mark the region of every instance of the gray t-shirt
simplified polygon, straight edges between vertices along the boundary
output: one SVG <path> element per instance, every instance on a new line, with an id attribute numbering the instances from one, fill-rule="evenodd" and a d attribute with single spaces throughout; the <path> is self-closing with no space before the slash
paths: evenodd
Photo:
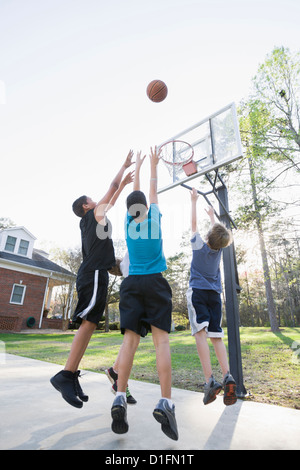
<path id="1" fill-rule="evenodd" d="M 191 265 L 191 271 L 189 285 L 190 287 L 205 290 L 213 290 L 219 293 L 222 292 L 220 268 L 219 269 L 222 252 L 222 249 L 216 250 L 211 249 L 202 239 L 199 233 L 197 232 L 192 236 L 191 242 L 193 253 Z"/>

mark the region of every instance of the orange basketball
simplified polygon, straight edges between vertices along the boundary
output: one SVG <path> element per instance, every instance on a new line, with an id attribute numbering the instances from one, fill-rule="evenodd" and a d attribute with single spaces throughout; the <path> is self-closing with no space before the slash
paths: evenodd
<path id="1" fill-rule="evenodd" d="M 168 93 L 168 89 L 166 85 L 163 81 L 159 80 L 153 80 L 148 84 L 147 89 L 147 95 L 150 100 L 154 102 L 159 102 L 163 101 L 166 97 Z"/>

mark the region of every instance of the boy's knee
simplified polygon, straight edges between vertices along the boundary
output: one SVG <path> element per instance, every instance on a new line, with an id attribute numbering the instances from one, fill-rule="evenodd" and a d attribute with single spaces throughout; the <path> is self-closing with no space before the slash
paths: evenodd
<path id="1" fill-rule="evenodd" d="M 218 344 L 223 342 L 222 338 L 220 337 L 210 337 L 211 342 L 214 344 Z"/>
<path id="2" fill-rule="evenodd" d="M 138 346 L 138 345 L 140 341 L 140 336 L 136 333 L 131 330 L 126 329 L 124 334 L 124 338 L 123 343 L 133 346 Z"/>

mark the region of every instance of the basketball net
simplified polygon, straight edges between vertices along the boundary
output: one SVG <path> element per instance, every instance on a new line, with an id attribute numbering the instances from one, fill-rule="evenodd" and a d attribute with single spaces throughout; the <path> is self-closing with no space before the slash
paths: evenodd
<path id="1" fill-rule="evenodd" d="M 177 179 L 179 174 L 184 170 L 188 176 L 197 172 L 197 168 L 195 163 L 193 160 L 194 151 L 192 146 L 186 142 L 177 140 L 173 140 L 161 145 L 159 148 L 160 152 L 160 157 L 165 164 L 169 172 L 173 179 Z"/>

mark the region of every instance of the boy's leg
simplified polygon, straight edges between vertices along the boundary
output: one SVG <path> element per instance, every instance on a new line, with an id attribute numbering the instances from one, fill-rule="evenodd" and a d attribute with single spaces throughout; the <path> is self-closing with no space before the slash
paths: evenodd
<path id="1" fill-rule="evenodd" d="M 151 326 L 153 342 L 156 350 L 156 359 L 157 369 L 159 377 L 161 389 L 161 396 L 167 398 L 171 399 L 172 372 L 171 371 L 171 357 L 169 341 L 169 336 L 167 332 L 153 326 Z"/>
<path id="2" fill-rule="evenodd" d="M 127 418 L 126 389 L 132 366 L 135 353 L 140 340 L 140 336 L 134 332 L 126 329 L 124 335 L 122 347 L 122 353 L 119 358 L 118 385 L 118 392 L 111 409 L 112 423 L 112 431 L 118 434 L 123 434 L 127 432 L 129 428 Z"/>
<path id="3" fill-rule="evenodd" d="M 199 331 L 194 335 L 195 337 L 198 355 L 201 362 L 202 367 L 205 378 L 207 384 L 212 374 L 212 370 L 210 357 L 210 353 L 209 346 L 207 340 L 207 336 L 206 331 L 207 330 L 203 329 Z"/>
<path id="4" fill-rule="evenodd" d="M 223 376 L 223 380 L 228 371 L 229 371 L 229 366 L 228 362 L 227 355 L 226 347 L 221 337 L 211 337 L 210 339 L 212 343 L 219 363 L 222 371 Z"/>
<path id="5" fill-rule="evenodd" d="M 236 383 L 234 379 L 229 372 L 229 365 L 228 363 L 226 347 L 221 337 L 216 337 L 218 338 L 210 337 L 215 350 L 223 375 L 223 379 L 224 395 L 223 400 L 225 405 L 231 405 L 235 404 L 237 400 L 236 391 Z"/>
<path id="6" fill-rule="evenodd" d="M 79 364 L 87 347 L 93 332 L 96 326 L 94 323 L 84 320 L 81 325 L 74 338 L 71 348 L 70 354 L 64 369 L 59 372 L 49 380 L 53 386 L 53 387 L 61 393 L 63 398 L 71 405 L 78 408 L 81 408 L 84 402 L 88 401 L 88 396 L 84 394 L 78 379 L 80 372 L 78 369 Z"/>
<path id="7" fill-rule="evenodd" d="M 117 391 L 118 376 L 119 364 L 119 359 L 122 353 L 122 350 L 123 344 L 122 344 L 119 350 L 118 356 L 117 357 L 112 367 L 109 368 L 105 370 L 105 372 L 108 378 L 112 385 L 111 391 L 115 394 Z M 135 404 L 137 403 L 136 399 L 132 396 L 129 389 L 128 385 L 127 383 L 126 394 L 127 404 Z"/>
<path id="8" fill-rule="evenodd" d="M 214 401 L 221 390 L 223 386 L 215 380 L 212 374 L 212 369 L 211 365 L 209 345 L 208 346 L 206 330 L 202 329 L 195 334 L 195 338 L 197 347 L 198 355 L 200 359 L 202 365 L 203 371 L 205 377 L 204 392 L 203 402 L 206 405 Z"/>
<path id="9" fill-rule="evenodd" d="M 125 330 L 124 337 L 122 347 L 122 354 L 119 355 L 118 366 L 118 392 L 126 393 L 126 389 L 132 366 L 135 353 L 139 344 L 140 340 L 140 336 L 136 333 L 131 330 Z"/>
<path id="10" fill-rule="evenodd" d="M 151 325 L 152 336 L 156 352 L 156 359 L 157 369 L 159 377 L 162 397 L 159 401 L 154 410 L 153 415 L 157 421 L 161 424 L 162 431 L 171 439 L 178 440 L 178 433 L 175 415 L 175 407 L 171 400 L 172 371 L 171 370 L 171 357 L 169 341 L 169 336 L 167 332 Z"/>
<path id="11" fill-rule="evenodd" d="M 92 335 L 96 327 L 96 324 L 86 320 L 83 320 L 73 340 L 70 352 L 64 369 L 75 373 L 78 369 L 81 360 L 83 356 L 88 345 Z"/>

